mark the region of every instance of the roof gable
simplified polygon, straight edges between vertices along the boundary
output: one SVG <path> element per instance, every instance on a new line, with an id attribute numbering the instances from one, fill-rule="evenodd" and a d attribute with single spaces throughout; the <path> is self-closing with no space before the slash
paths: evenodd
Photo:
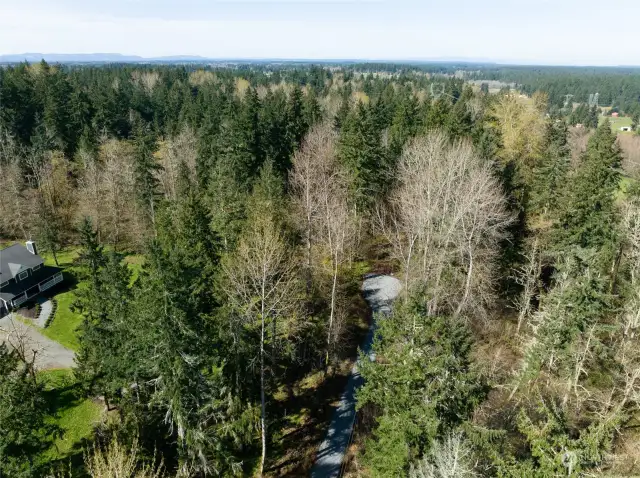
<path id="1" fill-rule="evenodd" d="M 15 244 L 0 251 L 0 283 L 15 278 L 19 273 L 43 263 L 43 259 L 39 256 L 31 253 L 23 246 L 19 244 Z"/>
<path id="2" fill-rule="evenodd" d="M 28 269 L 29 268 L 21 264 L 9 263 L 8 264 L 9 270 L 15 278 L 20 272 L 21 272 Z"/>

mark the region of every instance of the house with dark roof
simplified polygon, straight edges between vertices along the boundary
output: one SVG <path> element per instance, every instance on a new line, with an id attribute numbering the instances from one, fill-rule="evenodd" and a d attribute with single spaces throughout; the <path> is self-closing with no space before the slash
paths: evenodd
<path id="1" fill-rule="evenodd" d="M 19 307 L 26 302 L 34 298 L 41 293 L 63 281 L 62 269 L 45 265 L 43 260 L 37 253 L 36 244 L 32 241 L 27 241 L 26 246 L 16 244 L 0 250 L 0 317 L 10 311 Z"/>

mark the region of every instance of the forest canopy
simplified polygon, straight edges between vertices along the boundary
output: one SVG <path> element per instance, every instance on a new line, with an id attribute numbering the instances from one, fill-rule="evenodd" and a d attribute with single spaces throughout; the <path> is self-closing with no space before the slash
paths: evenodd
<path id="1" fill-rule="evenodd" d="M 355 396 L 357 412 L 343 469 L 345 476 L 395 477 L 490 476 L 630 476 L 638 460 L 636 423 L 640 398 L 640 261 L 640 135 L 615 131 L 609 120 L 611 106 L 638 123 L 640 86 L 638 70 L 480 65 L 239 63 L 231 65 L 62 65 L 42 63 L 0 66 L 0 246 L 34 239 L 48 266 L 64 267 L 65 283 L 49 292 L 57 307 L 44 329 L 35 324 L 35 304 L 13 311 L 16 321 L 74 350 L 74 368 L 64 371 L 43 370 L 18 333 L 0 344 L 0 477 L 70 476 L 175 476 L 304 476 L 310 473 L 333 411 L 356 361 L 364 383 Z M 393 275 L 402 287 L 389 315 L 372 315 L 360 291 L 363 279 L 377 275 Z M 76 419 L 84 434 L 73 439 L 68 417 L 82 407 L 96 412 Z M 374 338 L 370 355 L 357 350 L 370 331 Z"/>

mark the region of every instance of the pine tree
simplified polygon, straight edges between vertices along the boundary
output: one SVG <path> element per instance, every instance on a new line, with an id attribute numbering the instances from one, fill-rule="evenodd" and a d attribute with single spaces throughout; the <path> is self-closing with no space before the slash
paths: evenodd
<path id="1" fill-rule="evenodd" d="M 121 387 L 128 387 L 126 371 L 130 364 L 123 360 L 124 345 L 126 341 L 131 294 L 130 287 L 131 275 L 121 255 L 113 252 L 106 254 L 97 239 L 97 235 L 90 221 L 86 218 L 80 228 L 82 248 L 79 258 L 79 266 L 80 276 L 88 286 L 77 289 L 73 309 L 82 315 L 80 347 L 76 360 L 78 365 L 77 372 L 90 391 L 102 394 L 105 398 L 107 405 L 118 396 Z"/>
<path id="2" fill-rule="evenodd" d="M 547 122 L 545 134 L 543 154 L 534 168 L 530 204 L 536 212 L 543 214 L 550 212 L 555 213 L 561 193 L 565 187 L 570 159 L 570 148 L 568 142 L 568 128 L 564 121 Z"/>
<path id="3" fill-rule="evenodd" d="M 396 309 L 391 316 L 379 320 L 373 347 L 376 358 L 374 362 L 364 355 L 360 357 L 359 370 L 366 383 L 357 395 L 357 409 L 373 404 L 381 413 L 371 442 L 367 444 L 366 462 L 375 468 L 379 476 L 397 476 L 407 472 L 409 462 L 423 455 L 433 439 L 447 435 L 450 431 L 470 418 L 474 409 L 486 396 L 488 390 L 482 380 L 471 368 L 471 338 L 468 329 L 461 323 L 448 317 L 429 317 L 421 306 L 409 305 L 402 309 Z M 412 322 L 416 324 L 415 329 L 406 325 Z"/>
<path id="4" fill-rule="evenodd" d="M 343 127 L 350 113 L 351 109 L 351 94 L 352 92 L 350 84 L 347 84 L 342 92 L 342 96 L 340 106 L 335 116 L 334 121 L 334 127 L 339 130 Z"/>
<path id="5" fill-rule="evenodd" d="M 354 111 L 350 113 L 341 129 L 339 138 L 338 151 L 339 160 L 354 179 L 352 185 L 352 196 L 359 206 L 366 206 L 371 204 L 383 190 L 388 176 L 388 172 L 380 134 L 375 125 L 373 117 L 369 108 L 360 102 Z"/>
<path id="6" fill-rule="evenodd" d="M 618 239 L 617 229 L 618 217 L 615 201 L 615 195 L 620 183 L 621 152 L 609 122 L 605 121 L 590 139 L 586 151 L 576 172 L 566 184 L 564 196 L 559 203 L 560 217 L 557 229 L 557 238 L 562 246 L 594 247 L 612 254 Z"/>
<path id="7" fill-rule="evenodd" d="M 137 196 L 141 206 L 145 212 L 152 228 L 155 228 L 156 216 L 159 198 L 157 171 L 161 168 L 154 156 L 157 148 L 156 139 L 150 130 L 149 125 L 142 123 L 140 119 L 135 126 L 135 135 L 133 140 L 135 151 L 135 177 Z"/>
<path id="8" fill-rule="evenodd" d="M 392 158 L 399 157 L 403 147 L 410 138 L 416 135 L 419 127 L 419 104 L 417 98 L 409 91 L 404 94 L 396 109 L 389 131 L 389 153 Z"/>
<path id="9" fill-rule="evenodd" d="M 21 363 L 16 350 L 10 350 L 5 343 L 0 343 L 0 476 L 23 478 L 34 478 L 45 475 L 44 460 L 42 454 L 52 445 L 51 439 L 58 430 L 47 418 L 48 405 L 45 399 L 43 385 L 38 383 L 29 371 L 32 364 Z"/>
<path id="10" fill-rule="evenodd" d="M 310 88 L 304 98 L 303 102 L 303 106 L 304 122 L 309 128 L 318 123 L 322 120 L 322 109 L 319 103 L 314 89 Z"/>
<path id="11" fill-rule="evenodd" d="M 279 91 L 275 93 L 268 92 L 262 103 L 261 122 L 260 130 L 262 131 L 262 146 L 264 150 L 265 157 L 272 161 L 275 169 L 280 176 L 284 178 L 291 165 L 291 155 L 296 141 L 294 129 L 301 126 L 292 123 L 301 119 L 300 117 L 296 118 L 291 117 L 292 112 L 283 92 Z M 297 114 L 301 114 L 301 104 L 296 104 Z"/>
<path id="12" fill-rule="evenodd" d="M 473 97 L 473 93 L 470 87 L 466 87 L 449 112 L 446 122 L 446 128 L 452 138 L 464 137 L 470 135 L 473 127 L 473 119 L 469 107 L 469 102 Z"/>
<path id="13" fill-rule="evenodd" d="M 309 127 L 309 123 L 306 121 L 305 108 L 302 91 L 298 85 L 296 85 L 289 95 L 287 106 L 287 131 L 292 145 L 292 149 L 297 149 L 301 142 Z"/>

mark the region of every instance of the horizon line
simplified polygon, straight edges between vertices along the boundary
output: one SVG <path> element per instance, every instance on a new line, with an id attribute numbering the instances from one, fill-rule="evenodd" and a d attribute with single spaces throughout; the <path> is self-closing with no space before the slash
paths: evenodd
<path id="1" fill-rule="evenodd" d="M 293 57 L 289 58 L 283 57 L 244 57 L 206 56 L 194 54 L 180 54 L 153 56 L 112 52 L 74 53 L 55 53 L 25 52 L 23 53 L 0 53 L 0 62 L 9 63 L 33 62 L 34 60 L 26 57 L 38 56 L 46 61 L 46 56 L 73 57 L 112 56 L 123 57 L 122 62 L 130 63 L 150 61 L 185 61 L 195 63 L 202 61 L 222 62 L 226 61 L 249 62 L 272 62 L 311 63 L 315 62 L 328 63 L 334 62 L 339 63 L 343 62 L 358 63 L 405 63 L 409 64 L 426 63 L 457 63 L 506 66 L 530 66 L 612 68 L 640 68 L 640 64 L 636 65 L 630 64 L 603 65 L 584 63 L 547 63 L 543 61 L 500 59 L 455 57 L 423 57 L 417 58 L 413 57 L 387 58 L 343 58 L 321 57 L 317 58 Z M 84 62 L 95 63 L 118 63 L 118 61 L 85 58 Z M 62 59 L 56 61 L 60 63 L 72 63 L 84 60 Z M 6 60 L 8 56 L 16 59 Z M 24 57 L 19 61 L 17 57 Z"/>

